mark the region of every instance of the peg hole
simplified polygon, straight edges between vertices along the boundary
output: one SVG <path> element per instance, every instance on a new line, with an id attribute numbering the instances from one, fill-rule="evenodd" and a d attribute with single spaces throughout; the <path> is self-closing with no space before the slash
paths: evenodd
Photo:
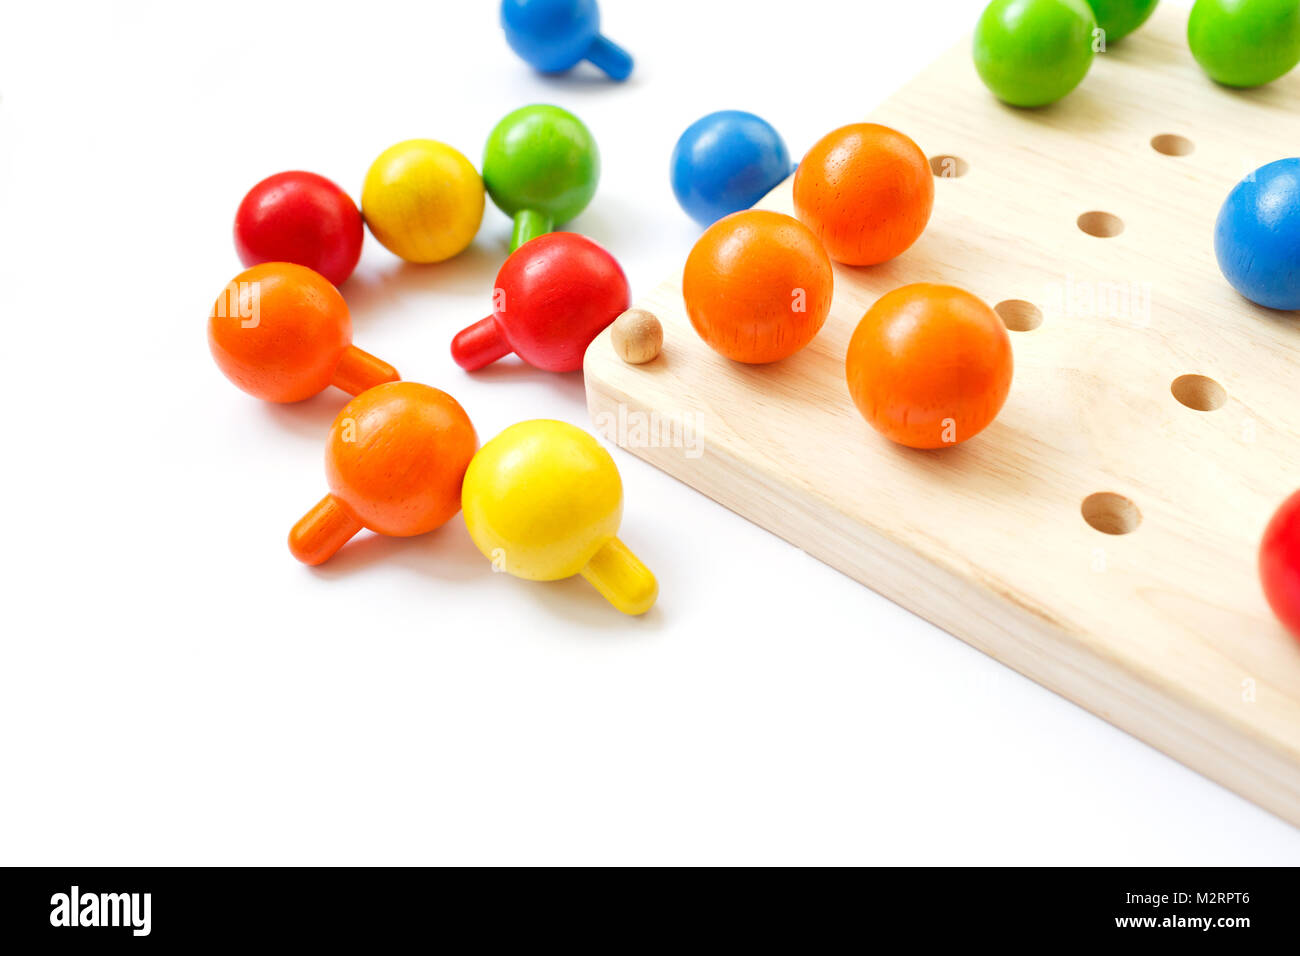
<path id="1" fill-rule="evenodd" d="M 1128 498 L 1112 492 L 1100 492 L 1087 496 L 1082 503 L 1081 512 L 1084 519 L 1092 528 L 1105 534 L 1116 535 L 1128 534 L 1136 530 L 1141 521 L 1141 514 L 1136 505 Z"/>
<path id="2" fill-rule="evenodd" d="M 1223 386 L 1211 378 L 1197 374 L 1187 374 L 1178 377 L 1171 383 L 1171 391 L 1174 397 L 1186 407 L 1203 412 L 1213 411 L 1222 407 L 1227 402 L 1227 393 Z"/>
<path id="3" fill-rule="evenodd" d="M 965 175 L 969 170 L 969 163 L 960 157 L 947 154 L 940 154 L 930 158 L 929 162 L 933 175 L 939 178 L 957 178 Z"/>
<path id="4" fill-rule="evenodd" d="M 1100 238 L 1110 238 L 1120 235 L 1124 229 L 1124 224 L 1121 218 L 1105 211 L 1090 211 L 1082 214 L 1078 217 L 1077 224 L 1082 231 L 1089 235 Z"/>
<path id="5" fill-rule="evenodd" d="M 994 311 L 1002 320 L 1008 330 L 1022 332 L 1032 331 L 1042 325 L 1043 317 L 1042 310 L 1030 302 L 1023 300 L 1013 299 L 1000 302 L 994 307 Z"/>
<path id="6" fill-rule="evenodd" d="M 1181 135 L 1167 133 L 1154 136 L 1150 142 L 1151 147 L 1156 151 L 1164 155 L 1177 157 L 1191 154 L 1195 148 L 1194 143 L 1189 139 Z"/>

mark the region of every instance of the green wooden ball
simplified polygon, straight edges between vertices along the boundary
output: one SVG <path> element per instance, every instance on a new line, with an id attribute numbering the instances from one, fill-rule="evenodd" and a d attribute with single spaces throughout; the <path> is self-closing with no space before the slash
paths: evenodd
<path id="1" fill-rule="evenodd" d="M 511 249 L 574 218 L 587 206 L 596 191 L 600 169 L 599 153 L 594 139 L 585 125 L 574 114 L 552 105 L 531 105 L 516 110 L 504 117 L 490 133 L 485 147 L 482 171 L 485 187 L 496 205 L 515 220 Z"/>
<path id="2" fill-rule="evenodd" d="M 1094 13 L 1099 27 L 1105 31 L 1106 43 L 1113 43 L 1132 33 L 1148 19 L 1156 7 L 1159 0 L 1087 0 Z"/>
<path id="3" fill-rule="evenodd" d="M 993 0 L 985 10 L 977 25 L 974 38 L 974 58 L 976 69 L 986 86 L 1001 100 L 1011 105 L 1023 107 L 1043 106 L 1059 100 L 1076 87 L 1086 74 L 1092 62 L 1094 35 L 1097 24 L 1092 10 L 1084 0 Z"/>
<path id="4" fill-rule="evenodd" d="M 1234 87 L 1254 87 L 1268 83 L 1286 74 L 1300 61 L 1300 4 L 1295 0 L 1197 0 L 1188 20 L 1188 43 L 1195 59 L 1210 77 L 1221 84 Z"/>

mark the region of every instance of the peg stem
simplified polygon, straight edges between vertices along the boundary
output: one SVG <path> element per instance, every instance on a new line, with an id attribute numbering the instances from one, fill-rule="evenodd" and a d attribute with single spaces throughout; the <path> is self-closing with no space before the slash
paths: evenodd
<path id="1" fill-rule="evenodd" d="M 616 536 L 600 548 L 580 573 L 618 610 L 627 615 L 642 615 L 654 605 L 658 592 L 657 580 L 649 570 Z"/>
<path id="2" fill-rule="evenodd" d="M 364 527 L 346 506 L 331 494 L 328 494 L 293 526 L 289 536 L 290 551 L 299 561 L 314 566 L 325 562 Z"/>
<path id="3" fill-rule="evenodd" d="M 452 357 L 460 367 L 468 371 L 477 370 L 510 354 L 513 350 L 510 344 L 501 331 L 494 317 L 490 316 L 469 326 L 456 334 L 452 341 L 451 348 Z"/>
<path id="4" fill-rule="evenodd" d="M 394 367 L 353 345 L 349 345 L 344 351 L 336 368 L 332 381 L 335 386 L 353 395 L 357 395 L 376 385 L 400 380 L 400 376 Z"/>
<path id="5" fill-rule="evenodd" d="M 526 242 L 532 239 L 553 231 L 554 223 L 551 217 L 538 211 L 525 209 L 519 211 L 515 216 L 510 249 L 512 253 Z"/>
<path id="6" fill-rule="evenodd" d="M 587 51 L 584 58 L 603 71 L 616 81 L 625 81 L 633 70 L 633 59 L 625 50 L 602 35 L 596 35 Z"/>

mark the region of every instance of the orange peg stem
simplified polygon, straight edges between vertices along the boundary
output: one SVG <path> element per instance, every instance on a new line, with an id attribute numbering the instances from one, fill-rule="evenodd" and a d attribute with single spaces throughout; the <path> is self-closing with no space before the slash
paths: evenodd
<path id="1" fill-rule="evenodd" d="M 332 379 L 333 385 L 355 396 L 376 385 L 400 380 L 400 376 L 394 367 L 353 345 L 349 345 L 343 352 Z"/>
<path id="2" fill-rule="evenodd" d="M 363 528 L 361 521 L 332 494 L 328 494 L 295 524 L 289 535 L 290 552 L 300 561 L 313 567 L 326 561 Z"/>

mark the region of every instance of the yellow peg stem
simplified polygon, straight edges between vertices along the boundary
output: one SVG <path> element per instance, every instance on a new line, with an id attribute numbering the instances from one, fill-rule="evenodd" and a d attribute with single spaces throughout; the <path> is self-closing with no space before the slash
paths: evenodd
<path id="1" fill-rule="evenodd" d="M 642 615 L 653 606 L 658 594 L 658 584 L 653 574 L 616 536 L 602 546 L 580 572 L 617 610 L 629 615 Z"/>

